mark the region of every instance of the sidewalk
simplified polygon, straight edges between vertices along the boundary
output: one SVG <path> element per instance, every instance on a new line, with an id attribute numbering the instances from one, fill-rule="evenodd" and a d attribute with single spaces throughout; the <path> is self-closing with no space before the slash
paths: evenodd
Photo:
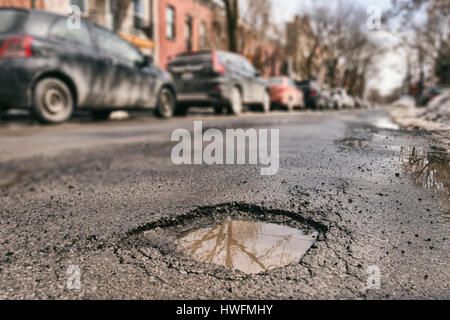
<path id="1" fill-rule="evenodd" d="M 450 152 L 450 93 L 447 97 L 439 98 L 431 103 L 427 108 L 418 108 L 411 104 L 401 103 L 395 103 L 390 106 L 388 110 L 394 122 L 401 126 L 405 130 L 420 130 L 430 132 L 433 138 L 442 143 L 446 150 Z"/>

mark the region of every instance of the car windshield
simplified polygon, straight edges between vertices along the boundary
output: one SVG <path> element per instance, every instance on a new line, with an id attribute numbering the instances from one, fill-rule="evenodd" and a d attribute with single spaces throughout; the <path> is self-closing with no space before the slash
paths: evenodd
<path id="1" fill-rule="evenodd" d="M 26 14 L 23 12 L 18 11 L 14 10 L 0 10 L 0 34 L 5 33 L 7 33 L 13 31 L 22 22 Z"/>
<path id="2" fill-rule="evenodd" d="M 187 53 L 178 55 L 177 57 L 170 62 L 170 65 L 181 65 L 188 64 L 192 65 L 203 64 L 207 62 L 211 62 L 212 58 L 212 53 L 210 52 L 202 52 L 200 53 Z"/>

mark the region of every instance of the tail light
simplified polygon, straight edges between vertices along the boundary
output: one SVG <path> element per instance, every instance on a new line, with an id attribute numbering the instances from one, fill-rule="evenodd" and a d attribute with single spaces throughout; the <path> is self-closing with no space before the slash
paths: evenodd
<path id="1" fill-rule="evenodd" d="M 314 89 L 311 89 L 310 94 L 312 96 L 316 96 L 318 92 Z"/>
<path id="2" fill-rule="evenodd" d="M 212 69 L 213 73 L 220 74 L 225 74 L 226 72 L 226 70 L 224 66 L 220 63 L 217 51 L 213 51 L 212 54 Z"/>
<path id="3" fill-rule="evenodd" d="M 29 36 L 17 36 L 11 37 L 6 39 L 3 44 L 0 48 L 0 59 L 13 58 L 29 58 L 33 56 L 32 47 L 33 38 Z"/>
<path id="4" fill-rule="evenodd" d="M 222 90 L 220 86 L 217 86 L 213 88 L 212 91 L 212 92 L 217 93 L 222 93 Z"/>

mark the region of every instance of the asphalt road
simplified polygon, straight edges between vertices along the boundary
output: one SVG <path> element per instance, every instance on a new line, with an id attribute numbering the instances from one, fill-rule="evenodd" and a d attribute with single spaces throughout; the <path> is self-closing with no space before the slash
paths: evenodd
<path id="1" fill-rule="evenodd" d="M 98 123 L 83 118 L 64 125 L 47 127 L 22 119 L 3 122 L 0 128 L 0 299 L 323 299 L 327 298 L 380 299 L 450 298 L 450 224 L 448 203 L 436 189 L 423 187 L 409 169 L 417 163 L 417 154 L 425 156 L 436 144 L 426 133 L 401 131 L 390 125 L 385 111 L 348 111 L 344 112 L 302 112 L 291 114 L 280 113 L 268 115 L 246 114 L 240 117 L 219 117 L 203 114 L 163 121 L 150 117 L 135 117 L 127 121 Z M 184 225 L 193 227 L 212 216 L 247 215 L 265 221 L 276 221 L 282 214 L 320 230 L 319 240 L 298 263 L 255 275 L 249 275 L 214 265 L 198 263 L 173 251 L 163 238 L 160 244 L 145 241 L 143 234 L 158 227 Z M 280 129 L 280 170 L 276 176 L 261 176 L 258 165 L 209 166 L 205 165 L 173 165 L 170 157 L 174 143 L 169 142 L 172 131 L 178 128 L 193 129 L 193 120 L 203 120 L 203 128 L 257 128 Z M 381 275 L 381 289 L 367 289 L 367 268 L 377 266 Z M 67 285 L 73 273 L 66 273 L 71 265 L 79 266 L 81 272 L 80 289 L 69 289 Z"/>

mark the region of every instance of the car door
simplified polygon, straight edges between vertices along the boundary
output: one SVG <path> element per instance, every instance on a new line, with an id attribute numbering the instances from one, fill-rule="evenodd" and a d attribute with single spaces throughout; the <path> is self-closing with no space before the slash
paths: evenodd
<path id="1" fill-rule="evenodd" d="M 241 77 L 241 81 L 243 88 L 243 95 L 244 103 L 254 103 L 255 101 L 255 96 L 253 90 L 254 90 L 253 83 L 254 73 L 249 67 L 249 63 L 244 57 L 238 56 L 236 58 L 236 66 Z"/>
<path id="2" fill-rule="evenodd" d="M 262 78 L 259 71 L 258 72 L 255 68 L 248 60 L 244 59 L 245 61 L 245 67 L 248 73 L 250 82 L 252 95 L 251 94 L 252 103 L 259 103 L 263 102 L 265 89 L 267 84 L 265 79 Z"/>
<path id="3" fill-rule="evenodd" d="M 155 73 L 142 67 L 144 60 L 143 55 L 132 45 L 120 37 L 106 29 L 93 25 L 92 29 L 98 48 L 102 66 L 105 72 L 103 90 L 106 97 L 105 101 L 108 106 L 115 108 L 148 106 L 149 102 L 149 93 L 155 85 Z"/>
<path id="4" fill-rule="evenodd" d="M 68 26 L 66 18 L 57 18 L 50 27 L 47 42 L 47 48 L 43 48 L 47 55 L 52 55 L 55 59 L 55 63 L 58 69 L 62 71 L 73 80 L 77 88 L 77 98 L 78 106 L 95 106 L 97 101 L 101 100 L 103 92 L 101 83 L 102 79 L 101 74 L 101 68 L 98 62 L 98 53 L 86 23 L 82 21 L 79 28 L 73 29 Z"/>

